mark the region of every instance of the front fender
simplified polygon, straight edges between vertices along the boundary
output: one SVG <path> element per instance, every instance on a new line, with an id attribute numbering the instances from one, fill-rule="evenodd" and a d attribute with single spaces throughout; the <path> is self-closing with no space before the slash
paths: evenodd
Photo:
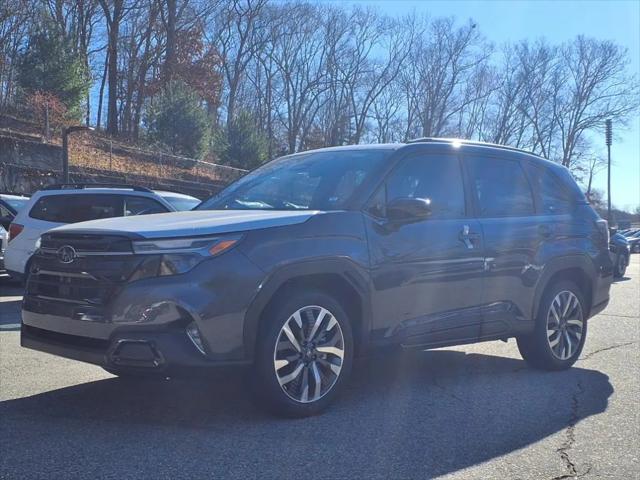
<path id="1" fill-rule="evenodd" d="M 284 284 L 292 280 L 306 278 L 321 275 L 331 274 L 338 275 L 347 282 L 360 295 L 360 306 L 362 314 L 362 321 L 361 336 L 359 344 L 366 346 L 371 328 L 371 308 L 369 278 L 365 270 L 348 257 L 332 257 L 328 258 L 316 258 L 312 260 L 296 262 L 282 266 L 270 274 L 259 287 L 258 292 L 247 310 L 244 323 L 244 342 L 246 354 L 252 361 L 260 325 L 260 321 L 262 313 L 276 293 Z"/>

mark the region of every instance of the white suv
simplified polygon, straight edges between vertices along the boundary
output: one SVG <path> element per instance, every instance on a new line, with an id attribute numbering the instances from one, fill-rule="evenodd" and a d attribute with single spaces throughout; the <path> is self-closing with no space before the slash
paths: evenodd
<path id="1" fill-rule="evenodd" d="M 40 236 L 47 231 L 60 225 L 104 218 L 162 213 L 174 211 L 189 210 L 201 202 L 196 198 L 175 192 L 155 191 L 142 187 L 113 184 L 66 184 L 49 186 L 35 193 L 25 207 L 19 211 L 9 228 L 9 242 L 5 252 L 5 267 L 10 276 L 20 281 L 25 273 L 29 260 L 37 248 Z"/>

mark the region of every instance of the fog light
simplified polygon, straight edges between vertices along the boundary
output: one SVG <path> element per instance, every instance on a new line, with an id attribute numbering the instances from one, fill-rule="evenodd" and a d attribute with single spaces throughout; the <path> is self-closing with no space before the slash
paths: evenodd
<path id="1" fill-rule="evenodd" d="M 185 329 L 188 336 L 192 342 L 200 352 L 204 355 L 206 355 L 202 338 L 199 330 L 195 321 L 189 324 Z"/>

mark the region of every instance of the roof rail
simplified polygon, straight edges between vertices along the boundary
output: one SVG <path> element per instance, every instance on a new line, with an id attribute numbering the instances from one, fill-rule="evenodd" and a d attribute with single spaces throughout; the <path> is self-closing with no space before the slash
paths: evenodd
<path id="1" fill-rule="evenodd" d="M 134 191 L 153 193 L 151 189 L 144 187 L 127 184 L 109 183 L 70 183 L 66 184 L 52 184 L 43 188 L 43 190 L 72 190 L 77 189 L 100 188 L 130 189 Z"/>
<path id="2" fill-rule="evenodd" d="M 469 140 L 454 138 L 423 137 L 412 139 L 407 141 L 408 144 L 417 143 L 456 143 L 474 146 L 483 146 L 496 148 L 534 155 L 530 152 L 520 148 L 504 145 L 486 142 Z"/>

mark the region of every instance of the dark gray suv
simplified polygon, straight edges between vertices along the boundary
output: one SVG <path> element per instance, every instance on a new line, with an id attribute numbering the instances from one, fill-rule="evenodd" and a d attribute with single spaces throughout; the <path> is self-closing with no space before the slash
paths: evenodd
<path id="1" fill-rule="evenodd" d="M 423 349 L 515 337 L 522 356 L 531 366 L 552 370 L 568 368 L 577 360 L 586 339 L 587 319 L 607 306 L 613 270 L 608 250 L 608 228 L 591 207 L 565 168 L 520 150 L 493 145 L 438 139 L 422 139 L 406 144 L 339 147 L 306 152 L 278 159 L 252 172 L 193 211 L 93 221 L 56 228 L 44 235 L 31 267 L 23 303 L 22 346 L 96 364 L 117 375 L 159 374 L 173 376 L 221 365 L 249 364 L 254 390 L 268 407 L 282 415 L 301 416 L 317 413 L 335 398 L 347 381 L 354 357 L 386 344 Z"/>

